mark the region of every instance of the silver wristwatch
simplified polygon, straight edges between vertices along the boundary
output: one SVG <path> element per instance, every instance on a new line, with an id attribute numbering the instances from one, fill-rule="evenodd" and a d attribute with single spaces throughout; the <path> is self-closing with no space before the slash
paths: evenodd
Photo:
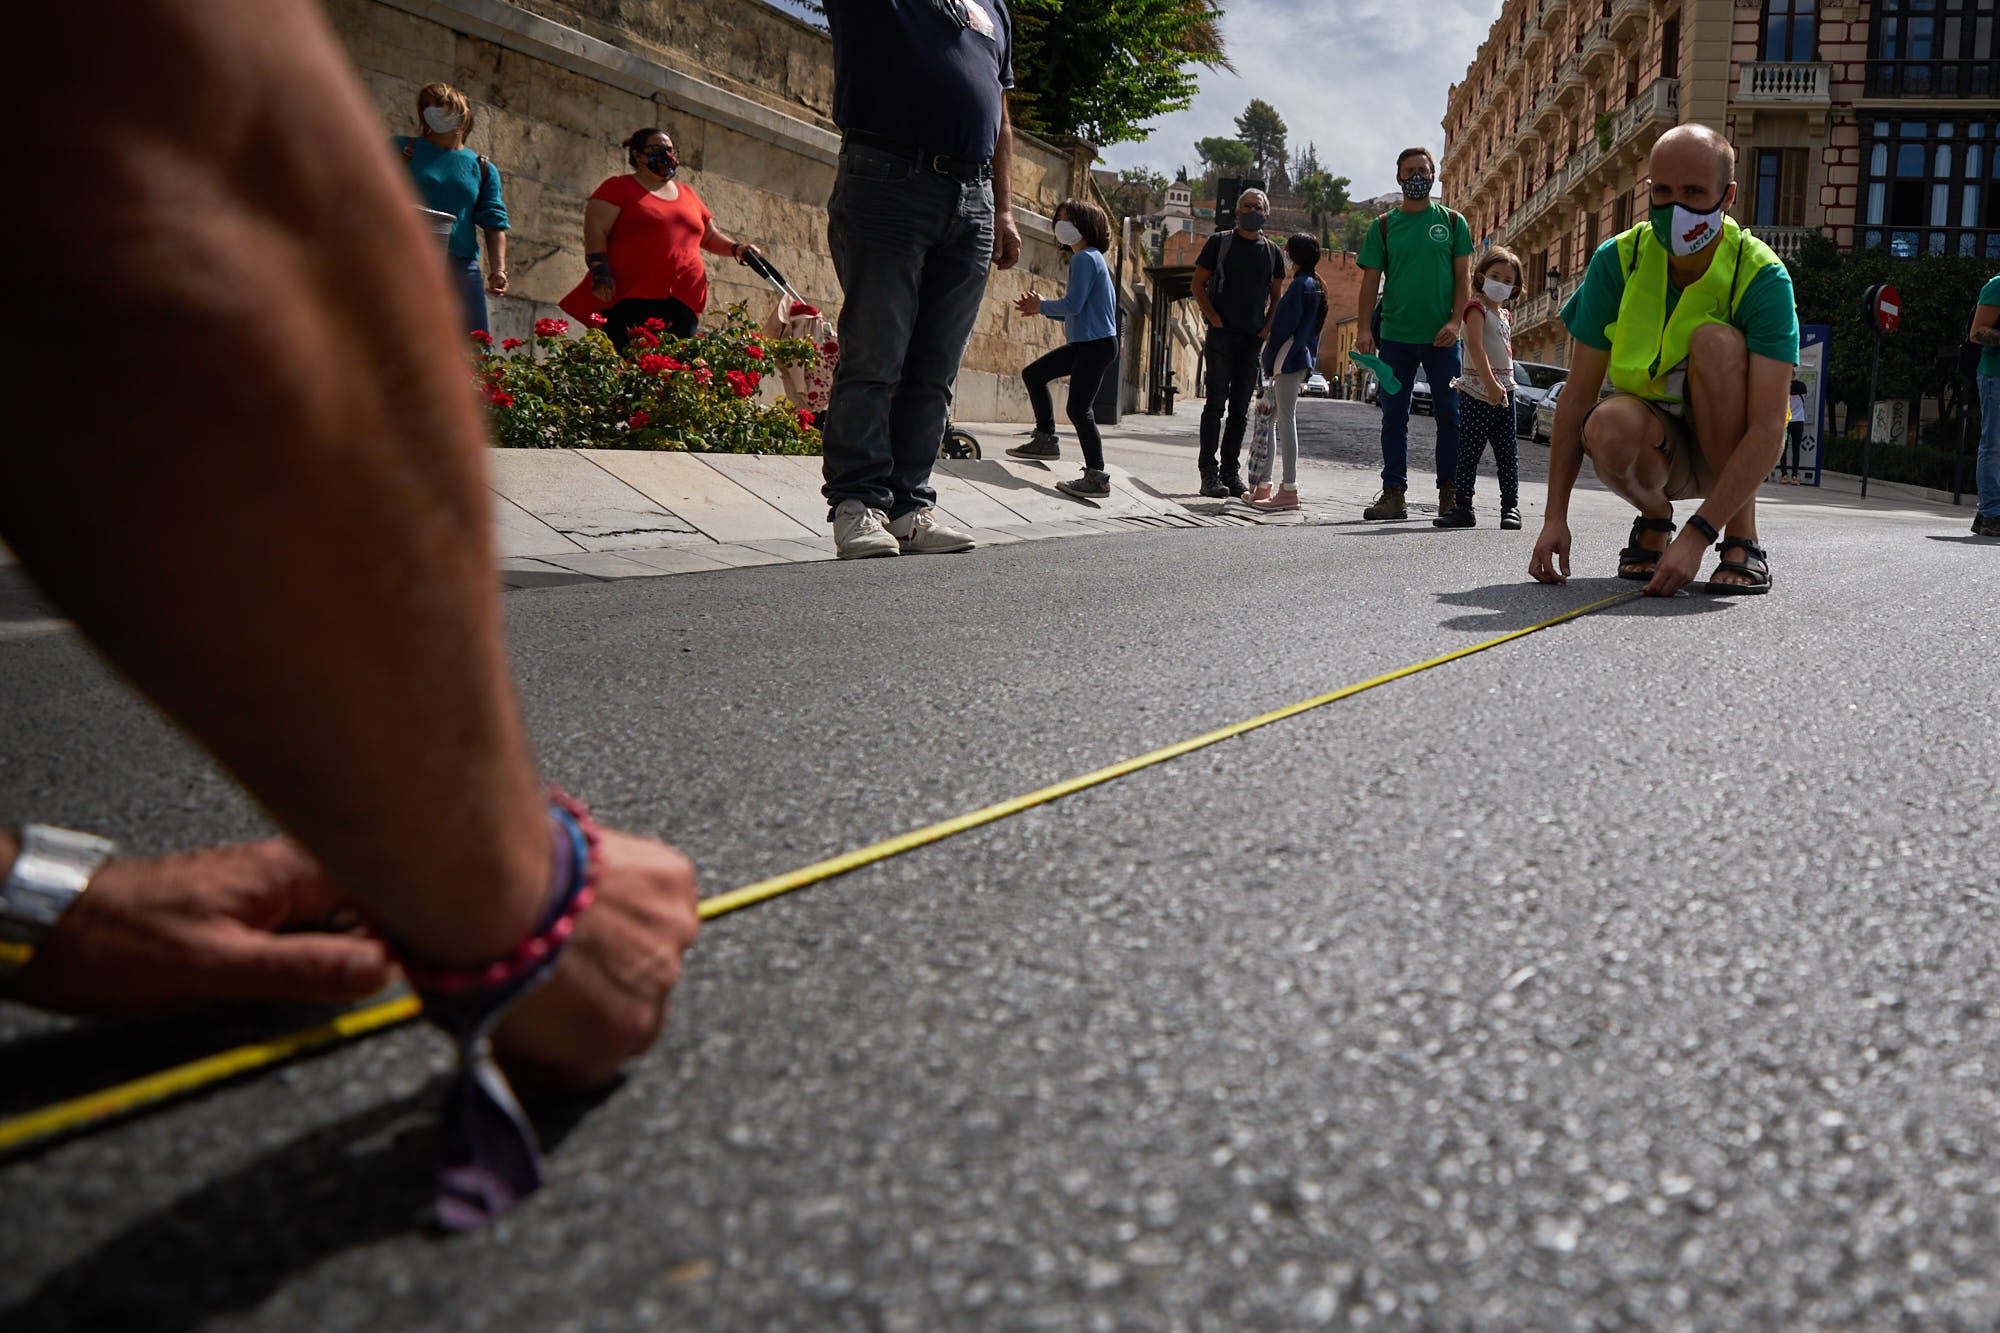
<path id="1" fill-rule="evenodd" d="M 0 888 L 0 981 L 26 964 L 43 939 L 86 888 L 94 874 L 115 852 L 115 843 L 98 836 L 50 826 L 30 824 L 22 828 L 19 853 Z"/>

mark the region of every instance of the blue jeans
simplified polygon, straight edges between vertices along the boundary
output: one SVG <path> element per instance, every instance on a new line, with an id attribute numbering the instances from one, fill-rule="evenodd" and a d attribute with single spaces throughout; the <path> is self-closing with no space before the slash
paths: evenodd
<path id="1" fill-rule="evenodd" d="M 484 280 L 477 257 L 467 258 L 451 255 L 447 257 L 449 275 L 460 300 L 466 332 L 487 330 L 489 319 Z"/>
<path id="2" fill-rule="evenodd" d="M 1982 425 L 1976 464 L 1976 484 L 1979 496 L 1977 514 L 1990 518 L 2000 517 L 2000 376 L 1979 375 L 1977 379 L 1981 409 Z"/>
<path id="3" fill-rule="evenodd" d="M 955 378 L 983 297 L 992 256 L 995 222 L 992 182 L 921 171 L 895 154 L 852 143 L 843 146 L 829 208 L 828 239 L 843 298 L 838 325 L 840 352 L 823 429 L 823 493 L 831 507 L 855 498 L 893 518 L 936 503 L 930 479 L 944 433 Z"/>
<path id="4" fill-rule="evenodd" d="M 1459 446 L 1459 421 L 1458 394 L 1449 384 L 1462 373 L 1459 345 L 1444 347 L 1382 339 L 1377 352 L 1399 380 L 1402 388 L 1395 396 L 1380 396 L 1382 416 L 1381 441 L 1384 463 L 1381 475 L 1385 489 L 1407 490 L 1408 443 L 1407 434 L 1415 370 L 1421 365 L 1430 384 L 1433 414 L 1436 424 L 1436 473 L 1439 487 L 1454 484 Z"/>

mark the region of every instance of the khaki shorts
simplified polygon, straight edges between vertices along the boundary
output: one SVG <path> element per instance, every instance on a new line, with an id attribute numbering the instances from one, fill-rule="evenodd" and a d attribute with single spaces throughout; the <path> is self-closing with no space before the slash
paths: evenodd
<path id="1" fill-rule="evenodd" d="M 1691 422 L 1669 410 L 1667 405 L 1630 394 L 1614 393 L 1592 405 L 1585 415 L 1586 424 L 1590 414 L 1605 403 L 1617 398 L 1628 398 L 1645 406 L 1663 425 L 1662 439 L 1658 447 L 1666 463 L 1666 495 L 1671 501 L 1707 497 L 1716 479 L 1716 473 L 1705 458 L 1694 435 Z"/>

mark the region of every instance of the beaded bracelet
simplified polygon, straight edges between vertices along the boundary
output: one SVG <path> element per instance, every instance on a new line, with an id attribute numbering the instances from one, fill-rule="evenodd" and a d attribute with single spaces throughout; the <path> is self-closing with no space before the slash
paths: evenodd
<path id="1" fill-rule="evenodd" d="M 535 931 L 505 958 L 470 968 L 437 968 L 416 961 L 389 941 L 422 1004 L 424 1017 L 451 1037 L 458 1053 L 458 1069 L 448 1088 L 443 1109 L 435 1203 L 437 1220 L 445 1230 L 462 1231 L 482 1227 L 541 1186 L 543 1179 L 536 1137 L 506 1078 L 493 1059 L 489 1036 L 504 1014 L 549 976 L 581 913 L 593 903 L 600 862 L 600 831 L 584 804 L 558 789 L 550 788 L 548 815 L 555 835 L 550 903 Z"/>

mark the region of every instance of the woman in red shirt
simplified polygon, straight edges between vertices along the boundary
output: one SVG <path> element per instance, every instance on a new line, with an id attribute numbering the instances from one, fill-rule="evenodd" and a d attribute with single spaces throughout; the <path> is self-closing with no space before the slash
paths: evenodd
<path id="1" fill-rule="evenodd" d="M 759 252 L 755 246 L 734 241 L 716 227 L 712 215 L 689 185 L 675 180 L 680 163 L 670 135 L 651 127 L 637 131 L 624 142 L 633 172 L 605 180 L 588 200 L 583 223 L 588 276 L 559 304 L 580 321 L 592 313 L 604 313 L 613 343 L 623 352 L 631 329 L 657 317 L 677 336 L 692 336 L 707 300 L 708 284 L 701 251 L 730 255 L 740 262 Z"/>

